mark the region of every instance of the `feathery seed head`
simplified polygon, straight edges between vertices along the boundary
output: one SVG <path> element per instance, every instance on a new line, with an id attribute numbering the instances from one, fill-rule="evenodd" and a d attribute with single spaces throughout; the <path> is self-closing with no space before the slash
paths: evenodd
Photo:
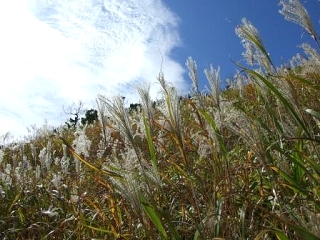
<path id="1" fill-rule="evenodd" d="M 209 69 L 205 69 L 204 72 L 209 83 L 212 96 L 216 99 L 214 99 L 217 105 L 219 106 L 220 100 L 220 86 L 221 82 L 220 73 L 220 67 L 219 67 L 216 69 L 215 70 L 211 64 Z"/>
<path id="2" fill-rule="evenodd" d="M 249 65 L 254 66 L 254 65 L 261 66 L 268 72 L 272 71 L 271 70 L 271 66 L 275 69 L 270 58 L 268 53 L 267 52 L 261 37 L 258 31 L 252 24 L 252 23 L 245 18 L 242 19 L 242 24 L 236 27 L 235 31 L 237 35 L 241 40 L 242 44 L 245 49 L 245 51 L 243 54 Z"/>
<path id="3" fill-rule="evenodd" d="M 193 90 L 196 94 L 197 93 L 199 92 L 198 85 L 197 67 L 196 61 L 191 58 L 193 57 L 188 57 L 186 63 L 187 68 L 188 66 L 189 72 L 189 76 L 192 81 Z"/>
<path id="4" fill-rule="evenodd" d="M 318 41 L 318 36 L 314 28 L 311 20 L 307 11 L 300 2 L 299 0 L 280 0 L 280 4 L 282 5 L 282 10 L 278 11 L 285 17 L 286 20 L 290 21 L 299 25 L 309 34 L 310 34 L 313 39 L 319 44 Z"/>
<path id="5" fill-rule="evenodd" d="M 75 139 L 72 144 L 77 154 L 82 154 L 86 157 L 89 157 L 89 152 L 91 144 L 91 140 L 88 137 L 85 132 L 85 129 L 80 129 L 79 127 L 75 133 L 76 138 Z"/>

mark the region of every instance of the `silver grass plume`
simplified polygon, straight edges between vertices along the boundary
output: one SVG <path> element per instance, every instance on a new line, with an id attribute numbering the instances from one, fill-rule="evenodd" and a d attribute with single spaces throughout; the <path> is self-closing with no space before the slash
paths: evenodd
<path id="1" fill-rule="evenodd" d="M 112 117 L 112 119 L 116 122 L 118 129 L 122 135 L 126 138 L 133 148 L 135 154 L 143 174 L 145 175 L 145 170 L 147 169 L 147 165 L 142 157 L 139 147 L 136 142 L 134 138 L 134 133 L 131 126 L 131 121 L 129 118 L 128 110 L 125 107 L 123 98 L 120 96 L 114 97 L 113 101 L 109 101 L 102 96 L 100 96 L 99 99 L 105 106 L 106 109 Z"/>
<path id="2" fill-rule="evenodd" d="M 170 130 L 176 133 L 181 144 L 183 143 L 182 138 L 181 113 L 180 115 L 180 113 L 179 98 L 177 94 L 176 89 L 168 84 L 165 79 L 163 74 L 162 71 L 159 75 L 158 80 L 163 90 L 165 100 L 165 104 L 162 109 L 162 113 L 166 116 L 169 121 L 170 125 Z"/>
<path id="3" fill-rule="evenodd" d="M 299 0 L 280 0 L 280 4 L 282 5 L 282 10 L 279 11 L 285 18 L 287 20 L 297 24 L 301 26 L 317 43 L 320 48 L 319 38 L 314 28 L 311 20 L 307 11 L 304 7 L 300 2 Z"/>
<path id="4" fill-rule="evenodd" d="M 196 61 L 191 58 L 193 57 L 188 57 L 186 63 L 187 68 L 188 66 L 189 72 L 189 76 L 192 81 L 192 85 L 194 93 L 199 93 L 198 84 L 197 67 Z"/>
<path id="5" fill-rule="evenodd" d="M 127 110 L 125 109 L 124 102 L 123 98 L 120 96 L 115 97 L 112 101 L 108 100 L 102 96 L 100 96 L 99 99 L 104 105 L 106 109 L 112 117 L 112 119 L 116 122 L 117 126 L 117 127 L 120 132 L 128 141 L 131 144 L 135 151 L 137 157 L 142 168 L 142 164 L 139 151 L 134 140 L 134 135 L 132 131 L 130 122 Z"/>
<path id="6" fill-rule="evenodd" d="M 309 56 L 309 60 L 315 63 L 316 63 L 317 67 L 319 67 L 320 65 L 320 54 L 313 48 L 308 44 L 305 43 L 301 45 L 301 48 L 304 50 L 305 54 Z"/>
<path id="7" fill-rule="evenodd" d="M 153 111 L 152 103 L 150 93 L 150 86 L 149 84 L 145 86 L 138 87 L 137 90 L 140 96 L 142 103 L 142 107 L 145 112 L 147 116 L 150 129 L 153 132 Z"/>
<path id="8" fill-rule="evenodd" d="M 131 132 L 130 122 L 127 111 L 124 106 L 124 102 L 122 97 L 120 96 L 115 97 L 112 102 L 106 99 L 102 96 L 100 96 L 99 99 L 104 105 L 106 109 L 115 121 L 118 127 L 118 129 L 127 139 L 130 143 L 134 145 L 134 137 L 132 131 Z"/>
<path id="9" fill-rule="evenodd" d="M 256 65 L 263 66 L 264 68 L 267 72 L 271 72 L 271 68 L 276 69 L 271 60 L 258 31 L 246 18 L 242 18 L 242 24 L 236 27 L 235 31 L 237 35 L 241 40 L 241 42 L 245 49 L 245 53 L 244 51 L 243 55 L 246 59 L 248 63 L 252 66 Z"/>
<path id="10" fill-rule="evenodd" d="M 211 94 L 214 98 L 215 102 L 216 103 L 218 108 L 220 109 L 220 92 L 221 92 L 220 88 L 221 82 L 220 71 L 220 67 L 219 67 L 216 69 L 215 70 L 211 64 L 209 69 L 205 69 L 204 72 L 209 83 L 210 87 Z"/>

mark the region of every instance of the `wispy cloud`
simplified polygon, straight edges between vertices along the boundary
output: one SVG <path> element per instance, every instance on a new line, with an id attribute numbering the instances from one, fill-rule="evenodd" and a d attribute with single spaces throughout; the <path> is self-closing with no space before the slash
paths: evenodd
<path id="1" fill-rule="evenodd" d="M 124 1 L 114 0 L 19 0 L 17 1 L 0 1 L 0 28 L 2 32 L 0 40 L 0 77 L 1 81 L 0 108 L 0 134 L 10 131 L 14 134 L 22 135 L 26 134 L 26 127 L 35 124 L 41 126 L 45 119 L 52 125 L 61 123 L 67 116 L 60 116 L 63 112 L 63 106 L 68 106 L 81 100 L 86 103 L 93 103 L 98 93 L 108 96 L 122 94 L 130 101 L 135 101 L 136 92 L 133 86 L 147 82 L 154 83 L 161 66 L 168 80 L 174 83 L 178 88 L 183 90 L 187 88 L 183 78 L 184 68 L 170 57 L 171 50 L 180 44 L 178 29 L 178 18 L 164 6 L 160 0 L 128 0 Z M 153 83 L 152 93 L 156 97 L 158 85 Z"/>

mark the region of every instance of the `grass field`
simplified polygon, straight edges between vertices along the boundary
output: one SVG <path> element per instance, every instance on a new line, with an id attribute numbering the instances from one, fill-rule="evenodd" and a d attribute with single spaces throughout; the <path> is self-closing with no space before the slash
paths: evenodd
<path id="1" fill-rule="evenodd" d="M 0 239 L 255 239 L 320 239 L 320 51 L 306 44 L 302 45 L 306 57 L 297 55 L 285 66 L 274 66 L 255 27 L 245 18 L 236 30 L 245 48 L 244 56 L 249 62 L 244 66 L 239 65 L 239 71 L 224 91 L 220 86 L 219 69 L 205 69 L 210 89 L 205 94 L 198 91 L 196 62 L 190 57 L 187 62 L 193 86 L 192 96 L 185 98 L 178 95 L 174 87 L 165 80 L 164 72 L 159 74 L 158 80 L 162 88 L 162 101 L 151 100 L 147 87 L 137 89 L 140 95 L 140 104 L 134 109 L 126 108 L 122 98 L 116 97 L 111 101 L 102 96 L 97 97 L 98 120 L 91 124 L 78 124 L 74 127 L 61 126 L 53 131 L 50 127 L 35 128 L 31 137 L 17 144 L 4 143 L 0 151 Z M 318 38 L 307 17 L 297 8 L 301 20 L 293 19 L 295 15 L 283 12 L 286 18 L 299 24 L 318 42 Z M 291 4 L 282 0 L 285 11 Z"/>

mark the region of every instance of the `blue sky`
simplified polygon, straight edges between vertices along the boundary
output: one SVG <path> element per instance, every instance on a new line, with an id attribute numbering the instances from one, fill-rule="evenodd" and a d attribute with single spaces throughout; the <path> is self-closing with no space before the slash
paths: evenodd
<path id="1" fill-rule="evenodd" d="M 207 85 L 203 72 L 211 63 L 215 68 L 221 66 L 222 79 L 231 78 L 236 72 L 236 67 L 232 61 L 242 60 L 243 47 L 235 33 L 235 28 L 244 16 L 259 30 L 265 45 L 276 65 L 286 62 L 300 50 L 296 47 L 303 42 L 312 42 L 307 34 L 304 34 L 300 26 L 287 21 L 279 13 L 279 1 L 271 0 L 127 0 L 17 0 L 15 1 L 0 1 L 0 28 L 2 32 L 0 40 L 0 78 L 3 83 L 0 89 L 0 136 L 9 132 L 17 138 L 32 134 L 34 124 L 39 127 L 45 124 L 52 126 L 58 126 L 71 116 L 64 112 L 65 108 L 82 101 L 86 109 L 95 108 L 96 96 L 100 93 L 110 99 L 116 95 L 126 96 L 127 104 L 138 101 L 136 86 L 151 84 L 151 94 L 154 99 L 161 97 L 156 79 L 161 67 L 167 80 L 175 86 L 181 94 L 185 94 L 192 89 L 185 63 L 189 55 L 197 61 L 201 90 Z M 303 2 L 313 19 L 315 27 L 319 33 L 320 0 L 304 0 Z"/>
<path id="2" fill-rule="evenodd" d="M 182 42 L 182 46 L 173 51 L 173 56 L 183 63 L 188 56 L 192 56 L 197 63 L 200 77 L 202 81 L 200 84 L 203 88 L 206 83 L 203 69 L 208 68 L 212 63 L 214 67 L 221 66 L 221 71 L 222 79 L 229 78 L 235 74 L 237 66 L 230 60 L 237 61 L 242 59 L 241 54 L 243 50 L 240 40 L 235 33 L 235 27 L 240 24 L 243 17 L 247 18 L 259 31 L 270 55 L 276 66 L 286 63 L 296 53 L 302 51 L 297 46 L 305 42 L 314 43 L 308 34 L 304 34 L 302 28 L 296 24 L 286 21 L 279 11 L 281 7 L 278 0 L 224 0 L 204 1 L 186 0 L 182 1 L 178 0 L 165 0 L 168 7 L 180 17 L 179 31 Z M 320 8 L 320 1 L 316 0 L 301 1 L 308 11 L 313 20 L 315 29 L 319 30 Z"/>

